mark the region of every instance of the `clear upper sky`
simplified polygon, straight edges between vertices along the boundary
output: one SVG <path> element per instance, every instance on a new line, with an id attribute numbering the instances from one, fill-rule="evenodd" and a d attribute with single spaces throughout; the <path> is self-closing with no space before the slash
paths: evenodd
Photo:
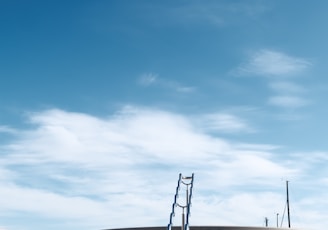
<path id="1" fill-rule="evenodd" d="M 1 0 L 0 5 L 0 198 L 0 230 L 28 230 L 43 229 L 82 230 L 142 226 L 167 225 L 178 175 L 195 173 L 194 195 L 190 224 L 195 225 L 246 225 L 263 226 L 265 217 L 269 217 L 269 226 L 276 226 L 276 213 L 285 227 L 287 218 L 282 219 L 285 203 L 285 181 L 290 180 L 292 226 L 321 230 L 327 226 L 328 150 L 326 135 L 328 128 L 328 110 L 326 104 L 328 88 L 328 61 L 327 1 L 283 0 L 175 0 L 169 1 L 137 0 L 103 0 L 9 1 Z M 180 225 L 179 213 L 174 223 Z"/>

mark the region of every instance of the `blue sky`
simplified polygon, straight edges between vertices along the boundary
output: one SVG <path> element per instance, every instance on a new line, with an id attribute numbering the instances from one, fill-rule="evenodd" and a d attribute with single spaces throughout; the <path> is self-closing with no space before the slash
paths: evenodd
<path id="1" fill-rule="evenodd" d="M 328 87 L 327 46 L 328 34 L 325 29 L 328 3 L 324 1 L 259 1 L 255 0 L 185 1 L 118 0 L 106 1 L 14 1 L 0 1 L 1 50 L 0 55 L 0 230 L 61 229 L 97 229 L 142 226 L 163 226 L 168 224 L 171 206 L 179 173 L 187 175 L 195 174 L 191 225 L 240 225 L 263 226 L 265 217 L 269 217 L 269 226 L 276 226 L 276 213 L 282 216 L 285 205 L 285 181 L 290 180 L 292 226 L 318 230 L 327 226 L 327 204 L 328 173 L 326 163 L 328 159 L 328 147 L 325 136 L 328 127 L 326 102 Z M 173 224 L 180 225 L 178 213 Z"/>

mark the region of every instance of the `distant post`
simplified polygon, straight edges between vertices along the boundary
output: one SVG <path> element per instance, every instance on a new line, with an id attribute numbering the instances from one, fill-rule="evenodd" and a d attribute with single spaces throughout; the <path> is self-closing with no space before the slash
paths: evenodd
<path id="1" fill-rule="evenodd" d="M 276 215 L 276 219 L 277 229 L 279 226 L 279 213 L 277 213 Z"/>
<path id="2" fill-rule="evenodd" d="M 289 191 L 288 186 L 289 181 L 287 179 L 286 183 L 286 187 L 287 197 L 287 207 L 288 221 L 288 227 L 291 228 L 290 218 L 290 214 L 289 199 L 289 193 L 288 189 Z"/>

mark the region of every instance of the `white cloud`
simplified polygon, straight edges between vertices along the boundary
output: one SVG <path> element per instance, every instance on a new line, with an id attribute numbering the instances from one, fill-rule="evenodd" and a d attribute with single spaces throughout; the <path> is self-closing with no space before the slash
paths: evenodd
<path id="1" fill-rule="evenodd" d="M 153 73 L 146 73 L 142 75 L 141 75 L 138 80 L 139 84 L 141 84 L 143 86 L 149 86 L 155 84 L 158 79 L 158 75 Z"/>
<path id="2" fill-rule="evenodd" d="M 286 77 L 300 73 L 309 67 L 311 64 L 310 62 L 304 59 L 290 56 L 284 53 L 276 51 L 264 49 L 254 53 L 246 63 L 239 68 L 240 73 L 244 74 L 264 76 L 281 77 Z"/>
<path id="3" fill-rule="evenodd" d="M 231 133 L 234 132 L 249 132 L 254 130 L 244 121 L 238 117 L 232 114 L 224 113 L 211 113 L 213 114 L 209 114 L 205 115 L 199 120 L 202 127 L 206 130 L 212 131 L 227 132 Z"/>
<path id="4" fill-rule="evenodd" d="M 275 147 L 246 143 L 236 144 L 201 131 L 195 125 L 194 120 L 180 114 L 146 108 L 127 107 L 110 116 L 102 118 L 80 113 L 74 113 L 56 109 L 30 113 L 31 129 L 18 131 L 18 136 L 1 148 L 2 156 L 0 163 L 3 169 L 0 175 L 13 175 L 7 178 L 0 176 L 1 191 L 0 213 L 31 213 L 36 219 L 49 218 L 59 222 L 67 222 L 76 223 L 80 229 L 162 225 L 167 224 L 179 171 L 189 176 L 193 171 L 196 177 L 191 224 L 235 224 L 258 225 L 264 212 L 276 212 L 282 199 L 276 183 L 282 178 L 296 178 L 302 175 L 297 169 L 297 164 L 290 165 L 274 154 Z M 228 116 L 228 122 L 223 122 L 225 128 L 232 129 L 235 119 Z M 294 160 L 293 156 L 284 155 L 284 159 L 290 157 Z M 175 223 L 179 223 L 180 218 L 175 218 Z M 237 130 L 245 127 L 236 125 Z M 128 223 L 125 216 L 129 216 Z"/>
<path id="5" fill-rule="evenodd" d="M 195 90 L 195 88 L 193 87 L 181 86 L 179 86 L 175 89 L 179 92 L 188 93 L 194 92 Z"/>
<path id="6" fill-rule="evenodd" d="M 308 101 L 300 97 L 294 96 L 274 96 L 269 98 L 269 104 L 280 107 L 289 108 L 297 108 L 305 106 L 309 103 Z"/>
<path id="7" fill-rule="evenodd" d="M 16 130 L 7 126 L 1 126 L 0 124 L 0 133 L 2 133 L 15 134 L 16 132 Z"/>
<path id="8" fill-rule="evenodd" d="M 138 78 L 138 83 L 143 86 L 146 87 L 152 86 L 156 85 L 162 88 L 168 89 L 181 93 L 190 93 L 195 91 L 195 87 L 181 85 L 181 84 L 175 81 L 172 81 L 159 76 L 158 74 L 150 73 L 144 73 L 146 74 L 142 74 L 141 77 Z"/>
<path id="9" fill-rule="evenodd" d="M 308 91 L 303 86 L 295 82 L 296 78 L 292 79 L 289 77 L 294 76 L 300 76 L 313 64 L 304 58 L 293 57 L 282 52 L 267 49 L 263 49 L 253 53 L 247 62 L 240 66 L 237 70 L 238 73 L 242 75 L 253 75 L 259 77 L 266 77 L 268 86 L 272 90 L 274 94 L 268 98 L 268 104 L 279 107 L 283 109 L 294 109 L 306 106 L 306 105 L 310 104 L 310 100 L 304 98 L 304 93 Z M 285 114 L 281 116 L 285 120 L 296 120 L 295 115 Z"/>
<path id="10" fill-rule="evenodd" d="M 47 191 L 43 191 L 38 189 L 34 189 L 8 185 L 0 190 L 1 197 L 5 197 L 7 198 L 0 201 L 1 206 L 1 210 L 12 211 L 19 211 L 32 212 L 42 216 L 47 216 L 61 218 L 66 218 L 66 217 L 78 219 L 89 218 L 94 218 L 103 215 L 106 211 L 105 205 L 100 202 L 95 202 L 85 198 L 81 197 L 67 197 Z"/>
<path id="11" fill-rule="evenodd" d="M 174 19 L 174 23 L 181 23 L 185 25 L 196 25 L 203 24 L 220 27 L 238 23 L 242 20 L 247 20 L 257 18 L 262 15 L 269 10 L 268 5 L 262 2 L 253 3 L 253 4 L 241 2 L 242 3 L 231 2 L 225 3 L 221 2 L 219 3 L 215 1 L 205 3 L 192 1 L 171 10 L 169 16 Z"/>
<path id="12" fill-rule="evenodd" d="M 277 94 L 275 96 L 271 96 L 268 100 L 268 103 L 271 105 L 276 106 L 287 109 L 294 109 L 306 106 L 306 105 L 310 104 L 310 100 L 304 99 L 303 95 L 306 90 L 301 86 L 297 84 L 292 82 L 283 81 L 280 81 L 276 82 L 272 82 L 269 84 L 270 88 Z M 281 117 L 285 120 L 298 120 L 297 116 L 293 115 L 289 114 L 285 114 L 285 115 Z M 301 116 L 299 115 L 298 115 L 299 118 Z"/>
<path id="13" fill-rule="evenodd" d="M 277 92 L 287 94 L 292 94 L 290 93 L 297 94 L 302 93 L 306 91 L 302 86 L 292 82 L 282 81 L 275 82 L 277 81 L 273 82 L 272 81 L 269 85 L 271 89 Z"/>

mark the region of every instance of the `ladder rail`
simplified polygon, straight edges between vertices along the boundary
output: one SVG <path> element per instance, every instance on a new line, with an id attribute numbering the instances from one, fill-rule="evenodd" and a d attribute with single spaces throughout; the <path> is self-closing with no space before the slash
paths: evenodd
<path id="1" fill-rule="evenodd" d="M 193 188 L 194 174 L 193 172 L 192 175 L 192 176 L 190 184 L 190 190 L 188 200 L 187 208 L 186 223 L 184 227 L 184 230 L 188 230 L 189 226 L 190 209 L 191 205 L 191 201 Z"/>
<path id="2" fill-rule="evenodd" d="M 174 201 L 172 205 L 172 210 L 170 216 L 170 220 L 168 225 L 167 230 L 171 230 L 172 222 L 173 218 L 175 215 L 175 208 L 177 205 L 177 199 L 179 195 L 180 186 L 182 177 L 182 175 L 180 172 L 178 182 L 176 189 L 176 192 L 174 197 Z"/>

